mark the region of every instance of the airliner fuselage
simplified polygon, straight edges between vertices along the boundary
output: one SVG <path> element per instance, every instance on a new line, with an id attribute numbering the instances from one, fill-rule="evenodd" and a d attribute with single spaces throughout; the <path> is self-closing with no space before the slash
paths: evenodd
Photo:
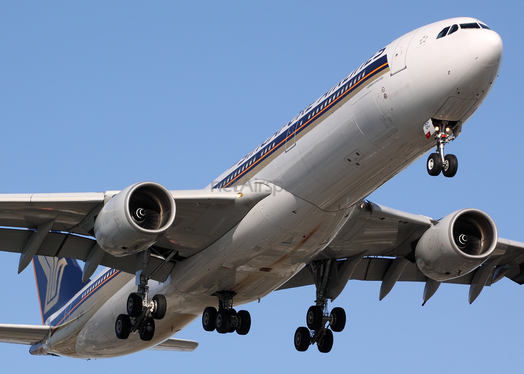
<path id="1" fill-rule="evenodd" d="M 434 138 L 435 127 L 449 127 L 448 136 L 457 137 L 463 125 L 482 103 L 496 78 L 502 55 L 502 42 L 498 34 L 473 18 L 457 18 L 430 24 L 406 34 L 380 50 L 218 178 L 208 188 L 223 189 L 259 189 L 269 195 L 253 207 L 235 227 L 206 248 L 177 263 L 166 282 L 149 281 L 150 293 L 166 295 L 168 308 L 165 317 L 157 321 L 154 338 L 144 342 L 135 333 L 123 341 L 115 336 L 115 318 L 126 311 L 126 299 L 136 288 L 134 276 L 114 270 L 104 271 L 69 303 L 45 323 L 56 327 L 48 341 L 34 351 L 84 358 L 110 357 L 132 353 L 156 345 L 179 331 L 200 316 L 205 307 L 218 304 L 214 293 L 226 290 L 234 294 L 234 305 L 245 304 L 263 297 L 280 287 L 323 251 L 352 216 L 353 209 L 368 195 L 437 145 Z M 432 127 L 431 134 L 427 137 L 423 127 L 429 122 Z"/>

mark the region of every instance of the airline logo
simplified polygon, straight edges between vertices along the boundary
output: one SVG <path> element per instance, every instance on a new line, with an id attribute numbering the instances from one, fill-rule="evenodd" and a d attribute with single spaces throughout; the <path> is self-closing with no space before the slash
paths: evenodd
<path id="1" fill-rule="evenodd" d="M 38 260 L 44 272 L 47 282 L 43 312 L 45 314 L 56 305 L 59 299 L 59 292 L 61 288 L 62 279 L 67 262 L 67 260 L 63 258 L 53 258 L 38 256 Z"/>

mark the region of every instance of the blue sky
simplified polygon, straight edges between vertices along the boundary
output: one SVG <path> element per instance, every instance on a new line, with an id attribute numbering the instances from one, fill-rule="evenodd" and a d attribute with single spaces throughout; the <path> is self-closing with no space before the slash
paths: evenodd
<path id="1" fill-rule="evenodd" d="M 369 199 L 393 208 L 439 218 L 461 208 L 472 207 L 486 211 L 495 220 L 501 237 L 524 241 L 520 212 L 524 204 L 522 193 L 522 107 L 524 32 L 521 25 L 524 7 L 520 1 L 503 1 L 496 8 L 491 1 L 386 2 L 325 1 L 206 2 L 130 1 L 57 2 L 0 2 L 0 142 L 1 168 L 0 193 L 59 192 L 93 192 L 122 189 L 138 181 L 153 180 L 172 190 L 202 188 L 382 47 L 404 33 L 434 21 L 457 16 L 475 16 L 492 27 L 504 40 L 504 57 L 498 80 L 485 102 L 465 126 L 460 137 L 446 149 L 459 157 L 459 171 L 454 179 L 428 177 L 423 158 L 371 195 Z M 468 287 L 443 285 L 427 305 L 421 308 L 423 284 L 398 284 L 382 302 L 378 301 L 380 284 L 351 281 L 333 305 L 345 307 L 349 319 L 344 332 L 335 334 L 335 345 L 330 355 L 321 355 L 314 347 L 304 354 L 295 351 L 292 340 L 295 329 L 305 323 L 305 312 L 315 299 L 313 287 L 275 293 L 249 306 L 253 321 L 251 333 L 244 337 L 204 332 L 198 320 L 177 337 L 198 340 L 201 346 L 193 353 L 146 352 L 115 359 L 90 361 L 30 356 L 26 346 L 0 344 L 2 372 L 13 373 L 70 371 L 76 374 L 115 371 L 188 373 L 242 371 L 257 373 L 326 371 L 430 373 L 514 371 L 522 366 L 524 289 L 506 279 L 484 290 L 473 306 L 467 303 Z M 1 253 L 0 278 L 3 282 L 0 323 L 41 324 L 33 273 L 29 269 L 17 276 L 18 255 Z"/>

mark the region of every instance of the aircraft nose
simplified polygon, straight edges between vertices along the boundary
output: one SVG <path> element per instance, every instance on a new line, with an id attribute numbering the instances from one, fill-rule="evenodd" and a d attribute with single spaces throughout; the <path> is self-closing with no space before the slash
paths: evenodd
<path id="1" fill-rule="evenodd" d="M 491 30 L 477 30 L 479 31 L 470 33 L 468 41 L 468 48 L 470 53 L 476 62 L 484 66 L 490 66 L 499 65 L 502 57 L 503 45 L 501 37 L 495 32 Z"/>

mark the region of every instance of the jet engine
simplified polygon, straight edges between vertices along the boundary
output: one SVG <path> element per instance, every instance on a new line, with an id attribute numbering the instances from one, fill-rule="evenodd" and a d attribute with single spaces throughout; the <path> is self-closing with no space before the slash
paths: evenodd
<path id="1" fill-rule="evenodd" d="M 416 264 L 422 273 L 433 280 L 444 281 L 462 276 L 474 270 L 490 257 L 496 246 L 498 238 L 496 226 L 491 218 L 484 212 L 474 209 L 464 209 L 453 213 L 445 217 L 423 234 L 416 246 L 415 252 Z"/>
<path id="2" fill-rule="evenodd" d="M 94 233 L 98 244 L 105 251 L 115 256 L 124 256 L 142 251 L 154 244 L 159 237 L 167 231 L 174 221 L 176 209 L 175 202 L 171 194 L 165 187 L 153 182 L 142 182 L 133 185 L 123 190 L 113 197 L 102 209 L 96 219 L 94 227 Z"/>

